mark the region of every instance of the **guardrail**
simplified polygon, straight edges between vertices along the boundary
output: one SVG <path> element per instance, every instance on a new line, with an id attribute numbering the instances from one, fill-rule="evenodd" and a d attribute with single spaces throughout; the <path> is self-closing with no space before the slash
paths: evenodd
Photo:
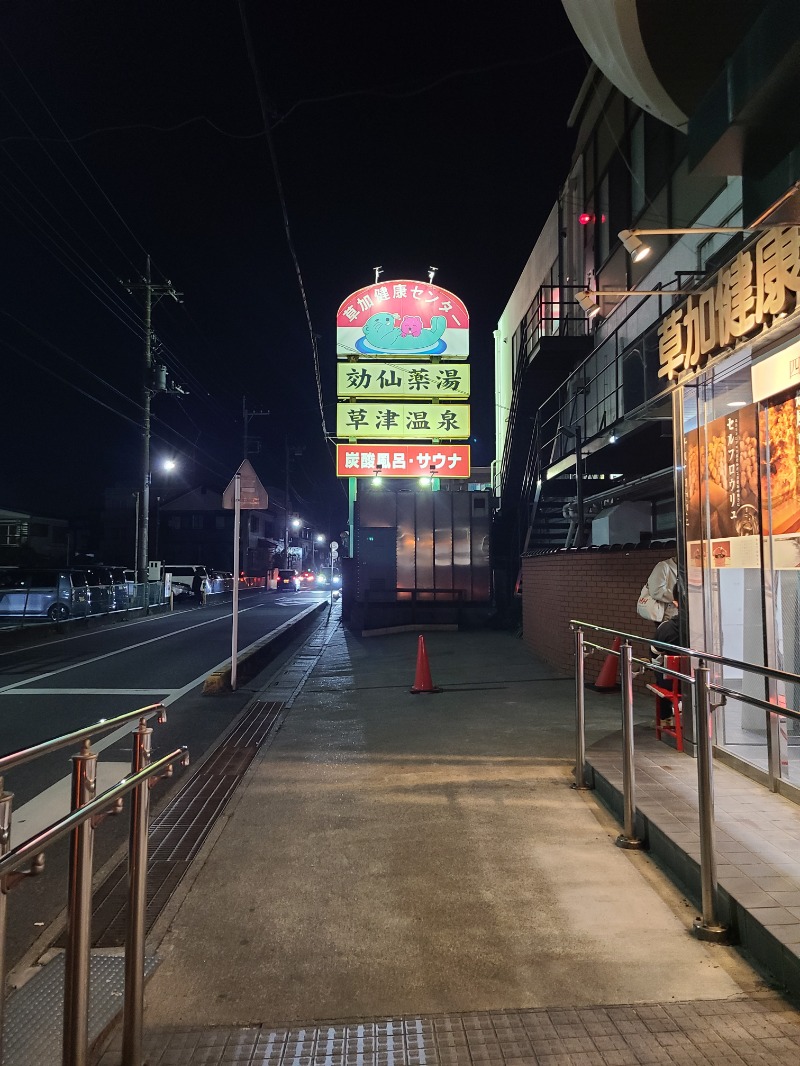
<path id="1" fill-rule="evenodd" d="M 70 835 L 66 933 L 62 1066 L 87 1066 L 89 1052 L 88 1033 L 93 846 L 95 828 L 107 815 L 121 811 L 123 797 L 132 792 L 130 816 L 128 918 L 125 947 L 125 986 L 123 1016 L 123 1066 L 141 1066 L 143 1013 L 146 888 L 150 789 L 161 776 L 171 776 L 174 762 L 188 763 L 188 750 L 184 745 L 151 763 L 152 728 L 146 722 L 155 714 L 162 723 L 167 718 L 162 704 L 154 704 L 43 742 L 0 758 L 0 1064 L 3 1060 L 4 995 L 6 971 L 7 893 L 24 879 L 44 871 L 46 848 Z M 10 851 L 13 794 L 4 789 L 4 775 L 10 770 L 56 750 L 80 743 L 80 751 L 72 757 L 71 812 Z M 96 753 L 91 750 L 91 737 L 111 731 L 136 718 L 130 774 L 96 797 Z"/>
<path id="2" fill-rule="evenodd" d="M 717 878 L 714 837 L 713 753 L 710 726 L 711 704 L 710 693 L 715 692 L 754 705 L 772 714 L 800 719 L 799 712 L 711 682 L 708 662 L 715 663 L 791 684 L 800 684 L 800 676 L 789 672 L 745 662 L 702 650 L 681 647 L 633 634 L 573 619 L 569 624 L 575 635 L 576 738 L 575 789 L 591 789 L 586 780 L 585 704 L 584 697 L 584 663 L 587 647 L 619 657 L 621 684 L 623 761 L 623 833 L 617 838 L 616 845 L 626 848 L 641 848 L 644 842 L 636 836 L 635 823 L 636 812 L 633 713 L 633 663 L 677 679 L 689 685 L 692 692 L 694 739 L 697 755 L 698 801 L 702 916 L 695 920 L 693 928 L 699 939 L 718 941 L 726 940 L 728 929 L 718 921 Z M 633 656 L 633 644 L 643 644 L 697 663 L 689 675 Z M 585 630 L 621 639 L 619 648 L 609 647 L 585 638 Z"/>

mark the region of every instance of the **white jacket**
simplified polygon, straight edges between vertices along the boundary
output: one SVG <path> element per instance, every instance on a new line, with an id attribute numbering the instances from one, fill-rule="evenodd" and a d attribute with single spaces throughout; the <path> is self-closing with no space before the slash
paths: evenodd
<path id="1" fill-rule="evenodd" d="M 665 605 L 664 621 L 673 617 L 679 612 L 673 601 L 673 590 L 677 580 L 677 561 L 674 557 L 666 560 L 659 561 L 654 567 L 647 581 L 648 591 L 653 599 Z"/>

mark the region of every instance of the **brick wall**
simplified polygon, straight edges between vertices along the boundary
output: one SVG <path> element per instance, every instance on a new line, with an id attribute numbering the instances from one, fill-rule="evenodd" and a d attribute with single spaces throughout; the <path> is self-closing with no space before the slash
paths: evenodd
<path id="1" fill-rule="evenodd" d="M 674 549 L 662 548 L 627 551 L 567 550 L 523 559 L 523 640 L 533 652 L 567 675 L 573 672 L 573 635 L 568 622 L 573 618 L 644 636 L 652 636 L 656 626 L 637 615 L 636 604 L 642 587 L 656 563 L 674 553 Z M 586 680 L 593 683 L 601 665 L 600 655 L 596 654 L 586 662 Z M 610 642 L 612 638 L 603 634 L 597 643 Z M 634 655 L 642 655 L 643 647 L 634 645 Z"/>

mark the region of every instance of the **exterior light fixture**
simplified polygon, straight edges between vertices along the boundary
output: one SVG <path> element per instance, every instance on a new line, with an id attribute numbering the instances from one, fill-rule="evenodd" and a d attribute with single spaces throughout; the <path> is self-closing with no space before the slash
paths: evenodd
<path id="1" fill-rule="evenodd" d="M 576 299 L 580 307 L 590 318 L 600 313 L 600 306 L 592 297 L 591 293 L 587 290 L 583 290 L 576 293 Z"/>
<path id="2" fill-rule="evenodd" d="M 626 251 L 630 254 L 633 261 L 638 262 L 650 255 L 651 248 L 639 239 L 639 238 L 632 230 L 621 230 L 618 236 Z"/>
<path id="3" fill-rule="evenodd" d="M 667 289 L 662 288 L 646 290 L 639 289 L 613 290 L 608 289 L 579 291 L 576 295 L 576 301 L 590 318 L 600 313 L 600 308 L 593 298 L 608 296 L 650 296 L 655 295 L 669 297 L 679 295 L 694 295 L 697 290 Z"/>
<path id="4" fill-rule="evenodd" d="M 587 225 L 595 221 L 594 215 L 586 212 L 582 212 L 584 213 L 579 214 L 578 219 L 579 224 L 583 226 Z"/>
<path id="5" fill-rule="evenodd" d="M 382 479 L 381 472 L 383 467 L 379 465 L 375 470 L 372 478 L 372 482 L 374 486 L 380 486 L 382 483 Z"/>
<path id="6" fill-rule="evenodd" d="M 617 439 L 618 439 L 616 434 L 612 432 L 610 435 L 609 439 L 609 443 L 613 444 L 616 443 Z"/>
<path id="7" fill-rule="evenodd" d="M 729 227 L 698 226 L 687 228 L 652 228 L 624 229 L 618 232 L 619 239 L 634 262 L 639 262 L 648 256 L 651 251 L 650 247 L 639 239 L 640 235 L 680 235 L 703 234 L 738 234 L 749 232 L 764 231 L 780 227 L 763 225 Z"/>

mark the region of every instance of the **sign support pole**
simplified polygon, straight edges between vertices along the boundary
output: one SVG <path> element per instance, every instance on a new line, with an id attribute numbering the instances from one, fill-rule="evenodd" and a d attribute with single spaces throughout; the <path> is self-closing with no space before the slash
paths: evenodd
<path id="1" fill-rule="evenodd" d="M 237 472 L 234 478 L 234 539 L 233 548 L 234 572 L 232 615 L 232 645 L 231 668 L 231 687 L 235 692 L 237 685 L 238 649 L 238 621 L 240 576 L 239 571 L 239 547 L 241 504 L 241 474 Z"/>

